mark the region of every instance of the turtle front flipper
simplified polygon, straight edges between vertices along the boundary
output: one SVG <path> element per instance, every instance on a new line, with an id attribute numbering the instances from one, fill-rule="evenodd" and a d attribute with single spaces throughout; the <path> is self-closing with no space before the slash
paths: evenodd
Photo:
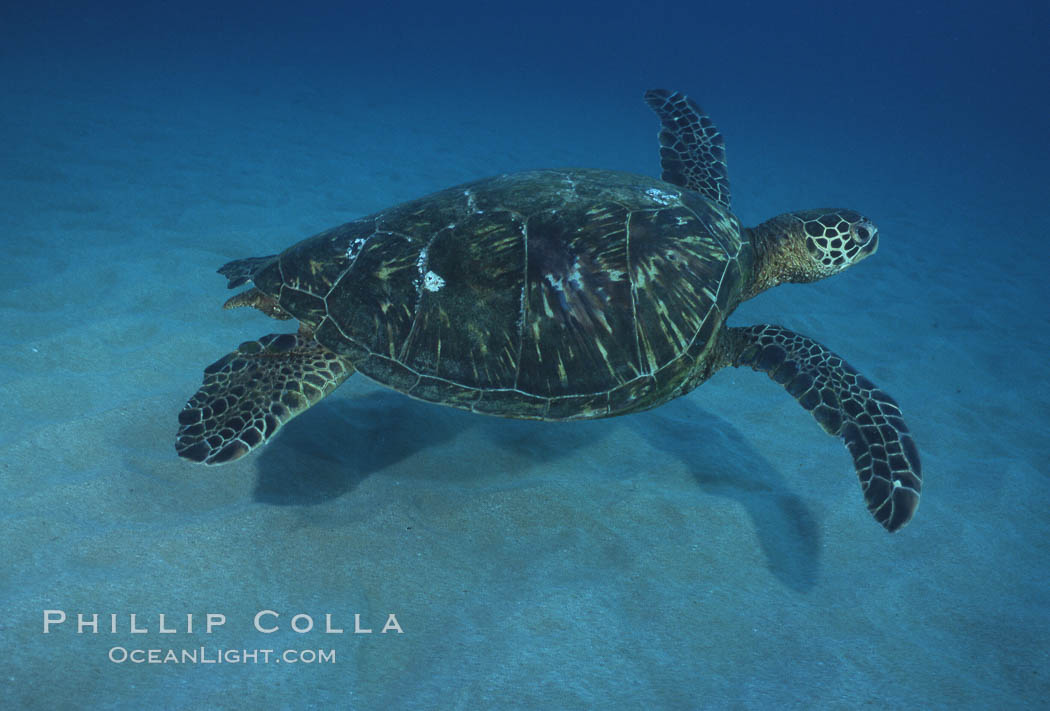
<path id="1" fill-rule="evenodd" d="M 776 325 L 759 325 L 745 328 L 728 328 L 726 335 L 729 346 L 729 363 L 765 372 L 794 396 L 815 418 L 828 433 L 842 438 L 852 456 L 868 509 L 879 523 L 892 532 L 901 528 L 911 519 L 919 503 L 921 488 L 921 466 L 918 452 L 896 402 L 841 358 L 813 340 Z"/>
<path id="2" fill-rule="evenodd" d="M 729 209 L 731 200 L 724 141 L 716 126 L 694 101 L 683 94 L 662 89 L 653 89 L 646 92 L 645 100 L 660 118 L 662 126 L 659 135 L 662 180 L 696 192 Z"/>
<path id="3" fill-rule="evenodd" d="M 220 464 L 238 459 L 273 436 L 281 426 L 328 395 L 355 371 L 350 362 L 317 343 L 308 332 L 301 331 L 296 334 L 269 334 L 256 341 L 243 342 L 238 349 L 205 368 L 203 385 L 180 412 L 176 449 L 180 457 L 207 464 Z"/>

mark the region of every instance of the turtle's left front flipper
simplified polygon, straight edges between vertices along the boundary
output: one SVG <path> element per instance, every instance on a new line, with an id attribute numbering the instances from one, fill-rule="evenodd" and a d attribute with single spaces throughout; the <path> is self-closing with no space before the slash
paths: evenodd
<path id="1" fill-rule="evenodd" d="M 310 334 L 301 330 L 298 334 L 271 334 L 242 344 L 235 350 L 206 368 L 203 385 L 180 412 L 176 449 L 180 457 L 207 464 L 221 464 L 240 458 L 272 437 L 279 428 L 329 394 L 356 371 L 350 362 L 317 343 Z"/>
<path id="2" fill-rule="evenodd" d="M 867 506 L 878 522 L 891 532 L 899 529 L 911 519 L 918 505 L 921 491 L 921 467 L 918 452 L 896 402 L 841 358 L 815 341 L 779 326 L 759 325 L 745 328 L 726 328 L 727 362 L 734 366 L 747 366 L 766 373 L 794 396 L 815 418 L 828 433 L 842 438 L 852 455 Z"/>

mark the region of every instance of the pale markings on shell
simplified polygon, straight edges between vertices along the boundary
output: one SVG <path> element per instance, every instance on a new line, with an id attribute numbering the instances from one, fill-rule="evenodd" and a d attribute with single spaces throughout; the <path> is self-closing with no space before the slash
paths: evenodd
<path id="1" fill-rule="evenodd" d="M 567 280 L 571 286 L 578 290 L 582 291 L 584 287 L 582 274 L 578 257 L 574 261 L 572 269 L 567 276 Z M 556 277 L 550 273 L 544 276 L 545 281 L 554 289 L 564 294 L 565 292 L 565 280 L 561 276 Z"/>
<path id="2" fill-rule="evenodd" d="M 418 294 L 425 285 L 426 277 L 426 270 L 428 254 L 428 246 L 424 246 L 419 253 L 416 263 L 417 270 L 420 275 L 412 281 Z M 417 299 L 417 308 L 419 303 Z"/>
<path id="3" fill-rule="evenodd" d="M 580 268 L 579 258 L 578 257 L 574 259 L 572 271 L 569 274 L 568 278 L 570 283 L 577 289 L 583 290 L 583 280 Z"/>
<path id="4" fill-rule="evenodd" d="M 346 259 L 352 262 L 355 261 L 361 250 L 366 243 L 368 238 L 356 238 L 348 245 L 345 255 Z"/>
<path id="5" fill-rule="evenodd" d="M 563 181 L 568 184 L 567 189 L 559 190 L 559 194 L 565 199 L 570 200 L 576 200 L 578 197 L 576 190 L 576 183 L 569 175 L 563 176 Z M 552 212 L 556 212 L 553 209 Z"/>
<path id="6" fill-rule="evenodd" d="M 658 203 L 664 205 L 676 204 L 679 200 L 679 196 L 674 194 L 663 191 L 656 188 L 650 188 L 645 191 L 645 194 Z"/>
<path id="7" fill-rule="evenodd" d="M 443 278 L 432 271 L 427 271 L 423 278 L 423 288 L 432 292 L 437 292 L 446 284 Z"/>
<path id="8" fill-rule="evenodd" d="M 435 272 L 427 269 L 427 264 L 429 253 L 429 243 L 420 250 L 416 263 L 419 276 L 414 282 L 417 293 L 421 295 L 421 288 L 431 292 L 436 292 L 445 286 L 445 279 Z M 455 224 L 447 225 L 449 229 L 455 228 Z M 419 304 L 417 299 L 417 313 Z"/>
<path id="9" fill-rule="evenodd" d="M 516 388 L 520 377 L 521 357 L 525 339 L 525 331 L 527 307 L 528 273 L 528 235 L 527 220 L 518 213 L 511 211 L 511 218 L 518 223 L 523 239 L 522 244 L 524 253 L 519 315 L 517 322 L 517 350 L 515 356 L 515 363 L 514 384 Z M 538 327 L 534 323 L 534 331 L 538 334 Z"/>
<path id="10" fill-rule="evenodd" d="M 545 315 L 549 318 L 553 318 L 554 313 L 547 299 L 546 291 L 541 290 L 540 292 L 541 298 L 543 302 L 544 311 Z M 550 275 L 546 275 L 549 282 L 551 279 Z M 553 281 L 551 286 L 554 286 Z"/>
<path id="11" fill-rule="evenodd" d="M 527 282 L 522 288 L 520 298 L 520 306 L 519 315 L 516 324 L 516 328 L 519 333 L 521 332 L 524 326 L 526 303 L 526 298 Z"/>

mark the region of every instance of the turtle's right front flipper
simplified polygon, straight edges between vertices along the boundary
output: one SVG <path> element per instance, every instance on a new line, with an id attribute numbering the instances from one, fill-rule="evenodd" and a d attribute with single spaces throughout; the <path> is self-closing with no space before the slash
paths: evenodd
<path id="1" fill-rule="evenodd" d="M 221 464 L 240 458 L 272 437 L 281 426 L 329 394 L 355 371 L 350 362 L 320 345 L 307 333 L 301 331 L 296 334 L 272 334 L 241 344 L 238 349 L 205 368 L 203 385 L 180 412 L 176 449 L 179 456 L 207 464 Z"/>
<path id="2" fill-rule="evenodd" d="M 918 452 L 896 402 L 838 356 L 817 342 L 779 326 L 759 325 L 745 328 L 728 328 L 726 334 L 729 364 L 763 371 L 780 384 L 808 410 L 828 433 L 842 438 L 852 455 L 867 506 L 878 522 L 891 532 L 900 529 L 911 519 L 919 503 L 921 488 L 921 467 Z"/>

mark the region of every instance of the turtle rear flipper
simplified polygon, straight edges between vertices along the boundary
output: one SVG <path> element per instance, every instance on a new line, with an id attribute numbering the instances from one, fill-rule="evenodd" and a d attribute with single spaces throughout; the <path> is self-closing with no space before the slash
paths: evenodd
<path id="1" fill-rule="evenodd" d="M 228 279 L 227 288 L 235 288 L 253 280 L 256 274 L 271 263 L 279 255 L 271 255 L 262 257 L 238 259 L 227 263 L 216 271 Z"/>
<path id="2" fill-rule="evenodd" d="M 296 334 L 269 334 L 256 341 L 243 342 L 238 349 L 205 368 L 203 385 L 189 401 L 179 415 L 180 426 L 176 441 L 176 450 L 180 457 L 207 464 L 220 464 L 238 459 L 273 436 L 281 426 L 328 395 L 355 371 L 347 360 L 318 344 L 309 334 L 302 331 Z"/>
<path id="3" fill-rule="evenodd" d="M 817 342 L 779 326 L 759 325 L 751 327 L 727 329 L 730 363 L 735 366 L 747 366 L 766 373 L 794 396 L 815 418 L 828 433 L 842 438 L 852 455 L 867 506 L 878 522 L 891 532 L 900 529 L 911 519 L 919 503 L 921 488 L 921 467 L 918 452 L 896 402 L 838 356 Z"/>

